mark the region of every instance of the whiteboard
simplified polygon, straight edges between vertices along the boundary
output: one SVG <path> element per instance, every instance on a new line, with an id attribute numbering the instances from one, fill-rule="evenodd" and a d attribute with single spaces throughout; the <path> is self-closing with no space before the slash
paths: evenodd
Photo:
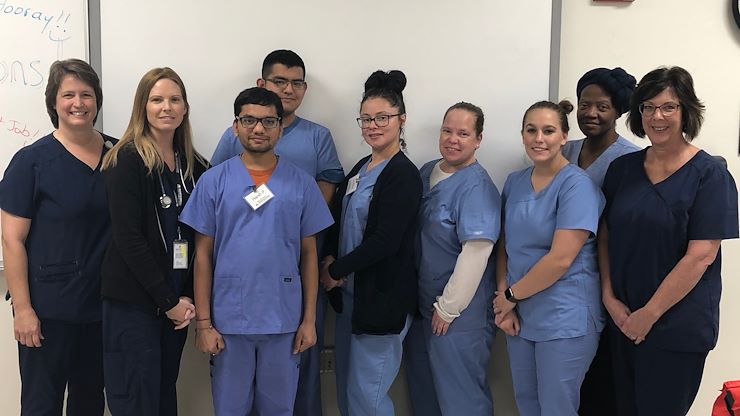
<path id="1" fill-rule="evenodd" d="M 88 59 L 88 17 L 87 0 L 0 0 L 0 179 L 13 155 L 22 147 L 44 136 L 53 130 L 45 105 L 44 94 L 50 65 L 56 60 L 71 58 Z M 2 253 L 0 248 L 0 267 L 2 267 Z"/>
<path id="2" fill-rule="evenodd" d="M 101 2 L 101 59 L 105 105 L 103 120 L 106 133 L 119 137 L 128 123 L 137 82 L 146 71 L 157 66 L 171 66 L 183 79 L 187 89 L 196 148 L 209 158 L 221 135 L 233 118 L 233 101 L 240 90 L 255 85 L 265 55 L 275 49 L 292 49 L 304 59 L 309 87 L 298 115 L 331 128 L 344 170 L 349 170 L 358 159 L 370 153 L 355 122 L 365 79 L 376 69 L 402 69 L 409 80 L 404 94 L 407 108 L 406 138 L 410 158 L 419 165 L 438 156 L 438 132 L 445 109 L 462 99 L 481 106 L 486 115 L 484 140 L 477 156 L 501 188 L 507 173 L 522 166 L 525 159 L 520 134 L 523 111 L 535 101 L 548 98 L 552 7 L 551 0 L 483 1 L 378 0 L 370 3 L 341 0 L 286 0 L 279 2 L 248 2 L 241 0 L 223 0 L 212 2 L 130 0 Z"/>

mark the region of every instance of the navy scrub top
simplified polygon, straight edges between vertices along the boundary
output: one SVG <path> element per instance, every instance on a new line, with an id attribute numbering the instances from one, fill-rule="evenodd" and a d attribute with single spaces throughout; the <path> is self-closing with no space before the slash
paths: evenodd
<path id="1" fill-rule="evenodd" d="M 736 185 L 728 170 L 703 151 L 699 151 L 692 159 L 666 179 L 656 184 L 651 183 L 644 169 L 646 149 L 617 158 L 610 166 L 605 177 L 603 189 L 607 202 L 604 214 L 609 233 L 609 255 L 611 282 L 616 297 L 634 311 L 644 306 L 654 294 L 663 280 L 685 254 L 690 240 L 714 240 L 738 237 L 738 197 Z M 720 250 L 713 264 L 709 266 L 696 286 L 681 300 L 664 314 L 651 329 L 646 341 L 666 350 L 693 352 L 706 352 L 715 346 L 718 334 L 719 315 L 721 254 Z"/>
<path id="2" fill-rule="evenodd" d="M 101 262 L 110 237 L 110 223 L 105 186 L 99 163 L 94 170 L 72 155 L 54 136 L 50 134 L 17 152 L 10 162 L 0 183 L 0 206 L 5 212 L 32 220 L 26 243 L 28 259 L 28 281 L 32 306 L 40 319 L 51 319 L 75 322 L 92 322 L 101 320 Z M 103 134 L 106 143 L 103 147 L 103 154 L 117 141 Z"/>
<path id="3" fill-rule="evenodd" d="M 169 267 L 168 284 L 175 294 L 182 294 L 187 273 L 187 269 L 174 269 L 173 264 L 173 245 L 175 240 L 183 240 L 188 242 L 188 265 L 194 249 L 194 231 L 189 227 L 180 225 L 178 218 L 189 196 L 189 192 L 193 191 L 194 185 L 192 181 L 182 179 L 180 174 L 177 170 L 173 171 L 165 168 L 161 174 L 162 182 L 165 192 L 171 199 L 171 204 L 169 208 L 163 208 L 159 201 L 156 202 L 158 214 L 161 222 L 165 248 L 167 253 Z M 176 203 L 177 184 L 181 185 L 182 204 L 178 207 Z M 183 188 L 183 182 L 188 186 Z M 154 179 L 158 182 L 158 178 Z"/>

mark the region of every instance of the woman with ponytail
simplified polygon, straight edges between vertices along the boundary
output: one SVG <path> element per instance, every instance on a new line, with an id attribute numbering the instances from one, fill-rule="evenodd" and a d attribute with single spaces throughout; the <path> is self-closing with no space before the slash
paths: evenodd
<path id="1" fill-rule="evenodd" d="M 508 175 L 502 194 L 503 228 L 498 244 L 496 268 L 498 292 L 493 304 L 496 325 L 506 333 L 515 397 L 520 415 L 529 416 L 548 414 L 571 416 L 577 415 L 581 383 L 597 349 L 600 333 L 604 327 L 595 240 L 600 215 L 604 205 L 604 196 L 585 171 L 568 162 L 561 152 L 569 131 L 567 115 L 574 107 L 566 100 L 559 104 L 544 101 L 533 104 L 525 113 L 521 133 L 526 153 L 534 165 Z"/>
<path id="2" fill-rule="evenodd" d="M 339 188 L 334 206 L 335 226 L 329 234 L 321 272 L 321 281 L 327 290 L 337 313 L 336 335 L 338 404 L 342 415 L 394 415 L 394 409 L 388 391 L 400 367 L 403 341 L 408 331 L 416 305 L 417 294 L 414 264 L 414 244 L 416 232 L 416 220 L 422 192 L 422 183 L 417 169 L 404 153 L 405 143 L 402 136 L 406 115 L 402 92 L 406 84 L 405 75 L 400 71 L 376 71 L 367 79 L 357 122 L 364 139 L 371 149 L 371 153 L 356 164 Z"/>

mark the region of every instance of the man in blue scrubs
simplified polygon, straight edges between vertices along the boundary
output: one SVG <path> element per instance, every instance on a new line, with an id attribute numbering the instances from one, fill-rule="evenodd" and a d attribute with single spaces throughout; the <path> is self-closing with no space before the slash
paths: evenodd
<path id="1" fill-rule="evenodd" d="M 300 106 L 307 90 L 308 85 L 305 81 L 305 66 L 303 61 L 295 52 L 288 50 L 275 50 L 266 56 L 263 62 L 261 77 L 257 79 L 256 85 L 274 92 L 280 97 L 285 114 L 282 121 L 283 133 L 275 147 L 275 153 L 299 167 L 315 179 L 328 205 L 331 201 L 337 185 L 344 179 L 344 172 L 338 158 L 333 139 L 329 130 L 325 127 L 297 116 L 296 112 Z M 320 382 L 320 362 L 319 355 L 323 345 L 323 330 L 327 303 L 325 291 L 320 287 L 317 305 L 317 324 L 318 344 L 301 355 L 301 372 L 296 403 L 296 415 L 320 416 L 322 412 Z M 211 164 L 215 166 L 232 157 L 241 153 L 244 149 L 230 125 L 224 132 L 211 159 Z M 320 251 L 323 239 L 320 234 L 318 241 Z"/>
<path id="2" fill-rule="evenodd" d="M 279 96 L 265 89 L 256 87 L 241 92 L 234 104 L 235 119 L 233 128 L 244 148 L 240 156 L 232 158 L 208 171 L 202 176 L 182 214 L 181 221 L 196 229 L 195 299 L 197 311 L 197 347 L 212 355 L 212 390 L 216 415 L 243 416 L 253 410 L 258 414 L 292 416 L 298 380 L 299 354 L 316 343 L 315 317 L 318 271 L 315 234 L 334 223 L 314 179 L 288 161 L 277 156 L 274 147 L 281 134 L 282 105 Z"/>

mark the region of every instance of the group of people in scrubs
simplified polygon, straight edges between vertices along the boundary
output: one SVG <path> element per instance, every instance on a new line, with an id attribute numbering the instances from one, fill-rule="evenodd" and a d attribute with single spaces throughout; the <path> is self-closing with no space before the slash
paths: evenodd
<path id="1" fill-rule="evenodd" d="M 337 403 L 341 415 L 394 415 L 394 405 L 388 393 L 404 359 L 414 415 L 491 415 L 493 404 L 486 372 L 497 327 L 505 334 L 517 407 L 521 415 L 686 415 L 698 390 L 705 359 L 717 341 L 722 239 L 738 238 L 737 189 L 727 167 L 692 144 L 702 125 L 704 106 L 695 94 L 691 76 L 681 67 L 658 68 L 637 81 L 622 68 L 589 70 L 577 83 L 576 117 L 585 139 L 568 141 L 570 102 L 537 101 L 524 112 L 520 138 L 531 165 L 508 175 L 501 193 L 475 154 L 483 142 L 484 112 L 474 104 L 459 101 L 444 112 L 437 142 L 440 156 L 418 169 L 405 153 L 405 74 L 399 70 L 373 72 L 366 80 L 356 121 L 370 152 L 345 175 L 329 129 L 296 115 L 308 87 L 303 59 L 290 50 L 275 50 L 266 56 L 256 86 L 240 92 L 233 103 L 234 119 L 221 138 L 210 164 L 194 149 L 185 84 L 170 67 L 146 72 L 136 89 L 130 123 L 119 141 L 93 128 L 103 97 L 98 77 L 88 63 L 73 59 L 52 64 L 45 101 L 55 131 L 15 154 L 0 184 L 5 272 L 12 301 L 22 383 L 22 415 L 61 415 L 66 392 L 67 415 L 102 415 L 106 400 L 112 415 L 177 415 L 176 384 L 188 326 L 195 321 L 195 346 L 210 358 L 213 404 L 217 415 L 322 415 L 319 367 L 327 305 L 336 311 L 335 335 Z M 626 112 L 629 130 L 651 143 L 642 150 L 616 132 L 616 121 Z"/>

